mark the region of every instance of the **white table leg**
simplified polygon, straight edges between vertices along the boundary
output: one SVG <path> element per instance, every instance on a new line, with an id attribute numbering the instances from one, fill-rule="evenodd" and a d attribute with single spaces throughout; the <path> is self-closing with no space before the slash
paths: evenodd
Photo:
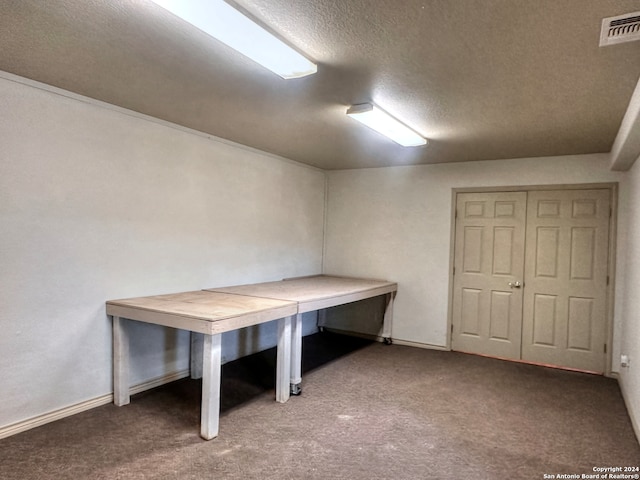
<path id="1" fill-rule="evenodd" d="M 113 377 L 114 399 L 114 404 L 118 406 L 126 405 L 130 403 L 129 385 L 129 336 L 124 324 L 124 320 L 117 316 L 113 316 Z"/>
<path id="2" fill-rule="evenodd" d="M 301 395 L 302 353 L 302 314 L 298 313 L 293 320 L 292 326 L 291 349 L 291 368 L 290 391 L 292 395 Z"/>
<path id="3" fill-rule="evenodd" d="M 392 340 L 392 332 L 393 310 L 393 306 L 394 302 L 395 292 L 391 292 L 386 295 L 386 306 L 384 314 L 383 323 L 382 335 L 384 343 L 391 344 Z"/>
<path id="4" fill-rule="evenodd" d="M 204 335 L 203 350 L 203 367 L 202 371 L 203 377 L 201 414 L 201 435 L 205 440 L 209 440 L 218 436 L 219 426 L 220 396 L 221 376 L 221 351 L 222 349 L 221 334 L 215 334 L 213 335 Z"/>
<path id="5" fill-rule="evenodd" d="M 203 363 L 203 350 L 204 338 L 203 334 L 195 332 L 191 332 L 190 364 L 190 375 L 192 379 L 200 379 L 203 375 L 202 371 Z"/>
<path id="6" fill-rule="evenodd" d="M 317 325 L 321 333 L 326 325 L 327 312 L 326 308 L 317 311 Z"/>
<path id="7" fill-rule="evenodd" d="M 289 398 L 290 394 L 291 362 L 291 327 L 292 317 L 290 316 L 278 320 L 277 364 L 276 369 L 276 401 L 282 403 L 286 402 Z"/>

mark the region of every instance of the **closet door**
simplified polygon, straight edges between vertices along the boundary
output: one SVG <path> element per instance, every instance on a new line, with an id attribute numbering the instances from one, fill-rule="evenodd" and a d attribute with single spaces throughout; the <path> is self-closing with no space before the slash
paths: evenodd
<path id="1" fill-rule="evenodd" d="M 527 192 L 500 192 L 496 193 L 462 193 L 457 195 L 453 306 L 452 317 L 452 349 L 461 351 L 514 359 L 519 359 L 521 350 L 522 305 L 522 291 L 520 287 L 523 276 L 526 203 Z"/>
<path id="2" fill-rule="evenodd" d="M 522 341 L 522 359 L 530 361 L 603 373 L 605 366 L 607 280 L 610 210 L 610 190 L 582 190 L 530 191 L 528 197 Z"/>

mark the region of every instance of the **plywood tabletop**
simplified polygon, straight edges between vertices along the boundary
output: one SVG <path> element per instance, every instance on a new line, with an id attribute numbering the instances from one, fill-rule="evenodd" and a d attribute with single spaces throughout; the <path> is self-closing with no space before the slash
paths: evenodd
<path id="1" fill-rule="evenodd" d="M 297 314 L 297 306 L 295 302 L 270 298 L 206 291 L 188 292 L 106 301 L 107 314 L 125 318 L 190 330 L 205 333 L 218 333 Z"/>
<path id="2" fill-rule="evenodd" d="M 298 312 L 300 313 L 359 300 L 397 291 L 397 284 L 383 280 L 354 278 L 325 275 L 302 277 L 264 283 L 207 289 L 206 291 L 221 293 L 231 293 L 298 302 L 299 306 Z"/>

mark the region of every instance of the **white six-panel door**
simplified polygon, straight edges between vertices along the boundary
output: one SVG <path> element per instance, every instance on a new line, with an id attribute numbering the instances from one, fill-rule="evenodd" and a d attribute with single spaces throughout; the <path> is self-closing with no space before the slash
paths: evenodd
<path id="1" fill-rule="evenodd" d="M 456 211 L 452 323 L 452 348 L 456 350 L 598 372 L 603 372 L 605 367 L 607 277 L 609 248 L 610 190 L 606 189 L 514 192 L 464 193 L 457 194 Z"/>
<path id="2" fill-rule="evenodd" d="M 466 193 L 457 195 L 457 204 L 452 345 L 455 350 L 484 354 L 507 358 L 520 358 L 522 318 L 522 289 L 512 288 L 515 283 L 523 280 L 526 209 L 526 192 L 509 193 Z"/>
<path id="3" fill-rule="evenodd" d="M 522 358 L 526 360 L 598 372 L 603 372 L 605 365 L 607 280 L 609 243 L 610 197 L 608 190 L 529 191 L 527 219 L 527 245 L 525 263 Z"/>

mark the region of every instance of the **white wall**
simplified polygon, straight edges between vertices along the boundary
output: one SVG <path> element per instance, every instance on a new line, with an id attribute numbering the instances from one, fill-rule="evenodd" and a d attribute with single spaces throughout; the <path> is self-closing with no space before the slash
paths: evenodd
<path id="1" fill-rule="evenodd" d="M 612 182 L 620 182 L 619 233 L 618 248 L 624 251 L 627 205 L 626 174 L 609 171 L 609 155 L 573 156 L 475 162 L 328 172 L 328 194 L 324 270 L 328 273 L 389 279 L 398 282 L 399 286 L 394 312 L 393 339 L 438 347 L 447 347 L 448 310 L 452 193 L 453 188 Z M 619 362 L 620 324 L 619 308 L 615 310 L 614 371 Z M 617 279 L 624 278 L 624 259 L 618 258 Z M 617 281 L 617 307 L 624 292 L 624 281 Z"/>
<path id="2" fill-rule="evenodd" d="M 267 280 L 316 273 L 323 267 L 324 172 L 182 129 L 0 72 L 0 328 L 0 432 L 4 426 L 111 393 L 111 325 L 104 311 L 104 300 Z M 631 368 L 621 370 L 621 381 L 633 417 L 640 418 L 640 210 L 640 165 L 629 174 L 609 172 L 607 155 L 580 156 L 328 172 L 324 272 L 398 280 L 399 284 L 393 336 L 397 339 L 434 346 L 446 346 L 450 235 L 451 189 L 461 187 L 604 182 L 620 181 L 614 360 L 615 371 L 621 350 L 632 357 Z M 133 384 L 188 368 L 188 337 L 182 332 L 133 323 Z M 267 325 L 225 336 L 224 356 L 228 360 L 275 344 L 273 325 Z M 361 309 L 345 306 L 337 312 L 361 315 Z"/>
<path id="3" fill-rule="evenodd" d="M 620 382 L 631 418 L 634 424 L 636 434 L 640 439 L 640 162 L 636 161 L 629 175 L 629 186 L 630 190 L 629 203 L 629 219 L 627 235 L 627 247 L 625 252 L 619 252 L 620 260 L 626 264 L 626 274 L 623 280 L 627 286 L 621 309 L 622 322 L 621 337 L 622 341 L 621 352 L 630 356 L 630 364 L 628 368 L 620 368 Z"/>
<path id="4" fill-rule="evenodd" d="M 105 314 L 104 302 L 109 299 L 175 292 L 319 273 L 322 262 L 325 174 L 321 171 L 217 140 L 3 73 L 0 77 L 0 328 L 0 428 L 112 392 L 112 357 L 111 322 Z M 132 322 L 136 332 L 132 346 L 133 384 L 188 368 L 188 336 L 182 332 Z M 275 345 L 275 328 L 270 324 L 224 338 L 223 350 L 226 360 Z"/>

